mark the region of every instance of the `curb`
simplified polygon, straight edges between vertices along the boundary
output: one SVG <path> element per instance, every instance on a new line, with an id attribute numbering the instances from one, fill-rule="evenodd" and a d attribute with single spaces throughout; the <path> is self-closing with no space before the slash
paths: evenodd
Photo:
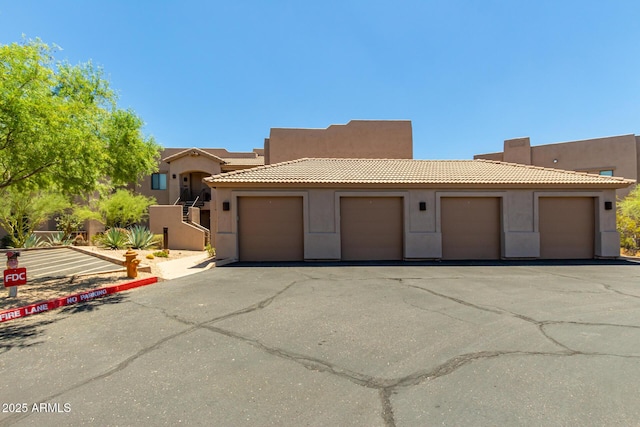
<path id="1" fill-rule="evenodd" d="M 91 290 L 75 294 L 57 298 L 21 307 L 0 311 L 0 323 L 24 317 L 49 311 L 58 308 L 86 301 L 135 288 L 159 282 L 157 277 L 150 277 L 124 283 Z"/>
<path id="2" fill-rule="evenodd" d="M 88 255 L 107 261 L 111 262 L 120 266 L 125 266 L 125 260 L 123 260 L 100 253 L 85 249 L 83 247 L 73 246 L 67 246 L 65 247 L 75 251 L 83 254 Z M 139 264 L 137 270 L 143 272 L 151 272 L 151 267 L 147 264 Z"/>

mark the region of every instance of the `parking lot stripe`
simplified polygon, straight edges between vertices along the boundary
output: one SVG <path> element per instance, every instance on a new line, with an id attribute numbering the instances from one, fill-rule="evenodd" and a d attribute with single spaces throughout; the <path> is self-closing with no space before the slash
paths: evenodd
<path id="1" fill-rule="evenodd" d="M 114 262 L 95 257 L 89 254 L 80 253 L 67 248 L 61 249 L 42 249 L 30 250 L 21 252 L 20 263 L 20 267 L 26 267 L 28 276 L 31 279 L 46 277 L 61 277 L 88 273 L 117 271 L 122 269 L 122 265 Z"/>

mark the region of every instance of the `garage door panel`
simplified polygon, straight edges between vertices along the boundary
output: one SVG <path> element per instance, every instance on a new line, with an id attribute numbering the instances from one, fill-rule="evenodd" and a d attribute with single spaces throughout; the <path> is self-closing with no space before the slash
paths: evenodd
<path id="1" fill-rule="evenodd" d="M 594 199 L 590 197 L 541 197 L 538 201 L 540 244 L 540 257 L 546 259 L 590 259 L 594 257 L 595 225 L 595 212 Z"/>
<path id="2" fill-rule="evenodd" d="M 300 261 L 304 259 L 303 203 L 301 197 L 239 197 L 238 202 L 238 230 L 239 260 L 244 261 Z"/>
<path id="3" fill-rule="evenodd" d="M 500 259 L 501 253 L 500 238 L 501 234 L 500 207 L 500 198 L 490 197 L 443 197 L 440 202 L 441 210 L 442 254 L 443 259 L 459 260 L 470 259 Z"/>
<path id="4" fill-rule="evenodd" d="M 403 199 L 399 197 L 342 197 L 340 201 L 341 257 L 344 260 L 403 260 Z"/>

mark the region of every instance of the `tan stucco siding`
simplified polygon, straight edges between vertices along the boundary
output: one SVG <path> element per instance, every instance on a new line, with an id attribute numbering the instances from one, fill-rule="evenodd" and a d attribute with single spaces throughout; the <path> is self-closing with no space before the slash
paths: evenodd
<path id="1" fill-rule="evenodd" d="M 241 189 L 221 188 L 217 190 L 215 205 L 217 222 L 216 245 L 219 256 L 229 258 L 237 258 L 237 198 L 248 195 L 289 196 L 293 195 L 303 197 L 304 245 L 304 260 L 337 260 L 341 258 L 340 213 L 340 199 L 344 197 L 397 197 L 402 200 L 404 228 L 403 235 L 404 259 L 437 259 L 442 257 L 441 202 L 442 197 L 492 197 L 500 199 L 500 234 L 501 256 L 505 258 L 540 258 L 540 242 L 537 205 L 539 197 L 592 197 L 596 206 L 594 255 L 606 257 L 616 256 L 619 252 L 619 238 L 615 226 L 615 203 L 612 210 L 604 210 L 604 201 L 615 201 L 615 189 L 598 190 L 516 189 L 430 189 L 426 188 L 406 189 L 366 189 L 360 190 L 348 188 L 268 188 L 248 187 Z M 222 211 L 222 204 L 225 200 L 230 203 L 230 211 Z M 425 211 L 420 211 L 420 201 L 425 203 Z"/>
<path id="2" fill-rule="evenodd" d="M 504 141 L 504 151 L 498 153 L 476 154 L 473 159 L 481 159 L 519 163 L 543 167 L 576 171 L 598 174 L 605 170 L 612 170 L 614 176 L 637 180 L 640 175 L 640 137 L 630 134 L 626 135 L 599 138 L 534 146 L 530 146 L 528 138 L 521 138 Z M 617 190 L 617 196 L 622 197 L 627 195 L 633 187 L 627 187 Z"/>
<path id="3" fill-rule="evenodd" d="M 597 173 L 601 170 L 613 169 L 613 175 L 630 179 L 637 179 L 637 164 L 636 139 L 634 135 L 625 135 L 621 136 L 537 146 L 531 147 L 531 157 L 533 165 L 567 170 L 574 170 Z"/>
<path id="4" fill-rule="evenodd" d="M 149 208 L 149 227 L 151 232 L 155 234 L 163 234 L 163 228 L 167 227 L 169 236 L 169 249 L 196 250 L 204 250 L 205 243 L 205 235 L 204 231 L 190 224 L 183 222 L 182 217 L 182 206 L 178 205 L 154 205 Z"/>
<path id="5" fill-rule="evenodd" d="M 325 129 L 305 129 L 271 128 L 270 137 L 265 142 L 265 162 L 271 164 L 303 158 L 370 158 L 411 159 L 413 155 L 412 144 L 412 129 L 410 121 L 397 121 L 389 120 L 371 121 L 355 120 L 343 125 L 333 125 Z"/>

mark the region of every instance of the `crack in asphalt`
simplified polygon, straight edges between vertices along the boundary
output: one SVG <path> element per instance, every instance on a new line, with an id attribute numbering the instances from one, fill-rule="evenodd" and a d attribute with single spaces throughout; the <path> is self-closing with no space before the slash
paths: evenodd
<path id="1" fill-rule="evenodd" d="M 277 297 L 297 283 L 303 281 L 294 281 L 273 295 L 255 304 L 235 312 L 199 323 L 193 322 L 168 313 L 166 309 L 155 307 L 132 301 L 127 301 L 138 306 L 159 311 L 165 317 L 183 324 L 190 327 L 181 331 L 167 336 L 159 340 L 152 345 L 142 349 L 135 354 L 127 358 L 113 367 L 100 374 L 73 385 L 63 390 L 38 400 L 38 402 L 48 402 L 57 398 L 71 391 L 91 383 L 110 376 L 125 369 L 132 363 L 139 358 L 157 349 L 166 342 L 199 329 L 205 327 L 205 324 L 211 323 L 247 313 L 267 307 Z M 0 421 L 0 426 L 10 425 L 30 416 L 32 414 L 28 412 L 26 413 L 15 413 Z"/>
<path id="2" fill-rule="evenodd" d="M 217 317 L 208 321 L 203 323 L 213 323 L 221 321 L 244 314 L 263 309 L 268 306 L 278 297 L 295 285 L 310 280 L 306 279 L 304 280 L 298 280 L 292 282 L 284 288 L 273 295 L 257 303 L 251 305 L 247 307 L 225 315 Z"/>
<path id="3" fill-rule="evenodd" d="M 443 316 L 447 317 L 451 319 L 465 323 L 472 324 L 476 324 L 474 323 L 469 321 L 443 312 L 444 311 L 438 310 L 429 309 L 425 307 L 419 306 L 410 302 L 405 298 L 403 298 L 403 302 L 408 305 L 423 311 L 439 314 Z"/>
<path id="4" fill-rule="evenodd" d="M 142 349 L 133 355 L 127 358 L 108 370 L 98 375 L 75 384 L 63 390 L 36 401 L 41 402 L 49 402 L 71 391 L 91 383 L 110 376 L 127 368 L 132 363 L 139 358 L 157 349 L 165 343 L 177 337 L 191 332 L 199 328 L 196 325 L 186 329 L 167 336 L 159 340 L 152 345 Z M 32 412 L 16 413 L 0 421 L 0 426 L 10 425 L 30 416 Z"/>
<path id="5" fill-rule="evenodd" d="M 389 388 L 383 388 L 379 390 L 379 396 L 381 401 L 382 407 L 382 416 L 384 423 L 386 427 L 395 427 L 396 423 L 395 422 L 393 409 L 391 401 L 391 395 L 393 392 L 393 390 Z"/>
<path id="6" fill-rule="evenodd" d="M 507 315 L 524 321 L 536 325 L 543 336 L 552 343 L 572 353 L 580 354 L 581 353 L 571 348 L 548 335 L 544 328 L 545 326 L 553 324 L 568 324 L 590 326 L 602 326 L 623 327 L 640 329 L 640 326 L 602 323 L 568 321 L 548 320 L 540 321 L 525 315 L 502 309 L 491 306 L 485 306 L 471 303 L 462 299 L 443 294 L 421 286 L 406 284 L 406 286 L 423 291 L 465 306 L 492 313 L 502 315 Z M 611 356 L 621 356 L 612 354 Z"/>
<path id="7" fill-rule="evenodd" d="M 633 298 L 640 299 L 640 296 L 623 292 L 614 288 L 610 284 L 597 281 L 589 281 L 595 284 L 601 286 L 608 291 L 624 296 Z M 553 272 L 545 271 L 542 273 L 546 274 L 559 277 L 568 278 L 580 281 L 583 281 L 584 279 L 566 274 L 555 273 Z M 535 271 L 538 273 L 540 272 Z M 529 270 L 532 271 L 534 270 Z"/>
<path id="8" fill-rule="evenodd" d="M 569 357 L 578 355 L 616 357 L 640 359 L 640 356 L 621 355 L 596 352 L 582 352 L 570 348 L 547 334 L 545 326 L 559 324 L 623 327 L 640 329 L 640 326 L 553 320 L 539 321 L 527 316 L 495 307 L 476 304 L 420 286 L 408 284 L 404 281 L 414 278 L 374 278 L 394 281 L 404 286 L 420 290 L 470 308 L 499 315 L 507 315 L 536 325 L 543 336 L 562 350 L 557 352 L 513 351 L 480 351 L 455 356 L 429 370 L 419 371 L 403 377 L 392 379 L 378 378 L 356 372 L 321 359 L 275 347 L 269 346 L 257 339 L 212 325 L 217 322 L 266 308 L 277 298 L 297 284 L 318 278 L 305 275 L 306 279 L 293 281 L 271 296 L 239 310 L 201 322 L 194 322 L 169 313 L 165 309 L 131 301 L 135 305 L 158 311 L 167 318 L 183 324 L 188 328 L 167 336 L 148 346 L 97 376 L 92 377 L 38 401 L 45 402 L 53 400 L 73 390 L 102 379 L 124 370 L 139 358 L 157 349 L 164 344 L 180 336 L 202 329 L 238 340 L 276 357 L 299 364 L 307 369 L 318 372 L 326 372 L 360 386 L 377 390 L 380 398 L 382 418 L 386 427 L 395 427 L 395 422 L 391 396 L 399 389 L 418 385 L 425 381 L 430 381 L 450 374 L 474 361 L 511 356 L 534 356 Z M 28 417 L 30 413 L 12 414 L 0 422 L 0 426 L 12 424 Z M 609 289 L 614 292 L 635 298 L 639 297 Z M 438 311 L 434 312 L 463 321 Z M 422 307 L 414 307 L 429 311 Z"/>

